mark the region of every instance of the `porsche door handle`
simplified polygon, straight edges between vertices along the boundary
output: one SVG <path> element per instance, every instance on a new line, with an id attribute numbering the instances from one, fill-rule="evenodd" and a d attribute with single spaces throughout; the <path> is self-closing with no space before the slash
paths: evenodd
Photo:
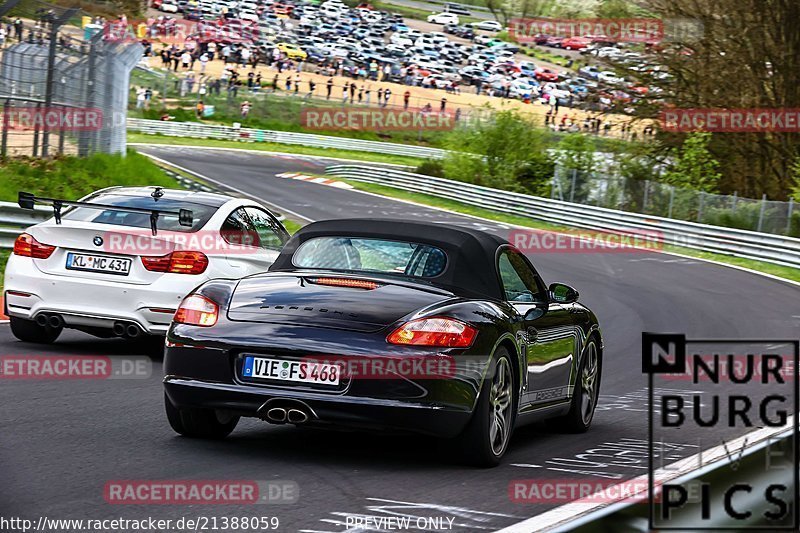
<path id="1" fill-rule="evenodd" d="M 533 327 L 528 327 L 526 331 L 526 334 L 528 342 L 531 343 L 535 342 L 537 340 L 539 333 L 537 329 Z"/>

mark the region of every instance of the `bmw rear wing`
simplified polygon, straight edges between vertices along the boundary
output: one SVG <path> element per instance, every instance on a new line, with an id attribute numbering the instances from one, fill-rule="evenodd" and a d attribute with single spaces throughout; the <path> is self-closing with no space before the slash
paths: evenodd
<path id="1" fill-rule="evenodd" d="M 61 211 L 63 207 L 79 207 L 93 209 L 148 214 L 150 218 L 150 225 L 153 236 L 157 235 L 157 225 L 159 217 L 163 215 L 177 215 L 180 226 L 191 227 L 193 223 L 193 212 L 188 209 L 180 209 L 176 211 L 131 207 L 123 207 L 97 203 L 59 199 L 44 197 L 38 197 L 31 193 L 20 191 L 18 195 L 18 205 L 24 209 L 33 209 L 36 203 L 52 206 L 55 220 L 57 224 L 61 224 Z M 151 195 L 156 202 L 164 195 L 160 187 L 156 187 Z"/>

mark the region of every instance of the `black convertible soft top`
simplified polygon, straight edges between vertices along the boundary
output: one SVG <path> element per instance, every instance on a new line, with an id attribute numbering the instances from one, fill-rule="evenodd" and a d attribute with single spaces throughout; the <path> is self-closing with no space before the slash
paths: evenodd
<path id="1" fill-rule="evenodd" d="M 386 219 L 353 218 L 314 222 L 304 227 L 294 234 L 284 247 L 269 271 L 288 271 L 299 270 L 292 263 L 291 258 L 300 245 L 310 239 L 323 236 L 358 237 L 392 240 L 432 245 L 444 251 L 448 258 L 444 271 L 440 275 L 424 280 L 460 295 L 474 297 L 488 297 L 494 299 L 502 299 L 503 295 L 495 263 L 497 250 L 500 246 L 509 245 L 508 241 L 498 236 L 477 230 L 458 226 L 421 222 L 410 222 L 399 219 Z"/>

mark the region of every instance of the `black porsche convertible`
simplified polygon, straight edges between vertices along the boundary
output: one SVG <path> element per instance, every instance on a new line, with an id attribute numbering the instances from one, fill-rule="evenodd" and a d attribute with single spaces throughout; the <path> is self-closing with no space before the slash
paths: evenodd
<path id="1" fill-rule="evenodd" d="M 275 424 L 417 432 L 439 437 L 460 439 L 471 463 L 490 466 L 500 463 L 514 428 L 524 423 L 544 420 L 567 432 L 584 432 L 590 427 L 597 402 L 602 364 L 602 339 L 595 314 L 579 303 L 577 290 L 557 282 L 547 287 L 529 260 L 506 240 L 488 233 L 460 227 L 382 219 L 346 219 L 317 222 L 304 227 L 289 240 L 268 272 L 237 280 L 209 280 L 184 299 L 168 332 L 164 362 L 165 410 L 173 430 L 187 437 L 224 438 L 234 429 L 241 416 L 256 417 Z"/>

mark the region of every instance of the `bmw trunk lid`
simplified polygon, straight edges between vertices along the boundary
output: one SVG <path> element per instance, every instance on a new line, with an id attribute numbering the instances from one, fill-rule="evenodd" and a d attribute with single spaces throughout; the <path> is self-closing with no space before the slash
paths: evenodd
<path id="1" fill-rule="evenodd" d="M 413 312 L 453 297 L 452 293 L 411 283 L 389 281 L 378 278 L 357 277 L 339 274 L 311 274 L 293 275 L 278 273 L 260 275 L 246 278 L 239 282 L 232 298 L 228 312 L 229 320 L 344 329 L 363 332 L 376 331 Z"/>
<path id="2" fill-rule="evenodd" d="M 45 223 L 32 227 L 27 230 L 37 241 L 57 247 L 48 259 L 35 259 L 35 264 L 38 269 L 48 274 L 82 278 L 99 279 L 136 284 L 150 284 L 159 279 L 164 274 L 145 269 L 140 258 L 142 255 L 155 256 L 163 256 L 175 250 L 176 243 L 165 238 L 153 237 L 148 229 L 118 227 L 64 219 L 61 224 Z M 94 271 L 81 268 L 82 262 L 74 260 L 76 255 L 83 256 L 99 256 L 128 263 L 127 273 Z M 124 270 L 124 265 L 117 263 Z"/>

